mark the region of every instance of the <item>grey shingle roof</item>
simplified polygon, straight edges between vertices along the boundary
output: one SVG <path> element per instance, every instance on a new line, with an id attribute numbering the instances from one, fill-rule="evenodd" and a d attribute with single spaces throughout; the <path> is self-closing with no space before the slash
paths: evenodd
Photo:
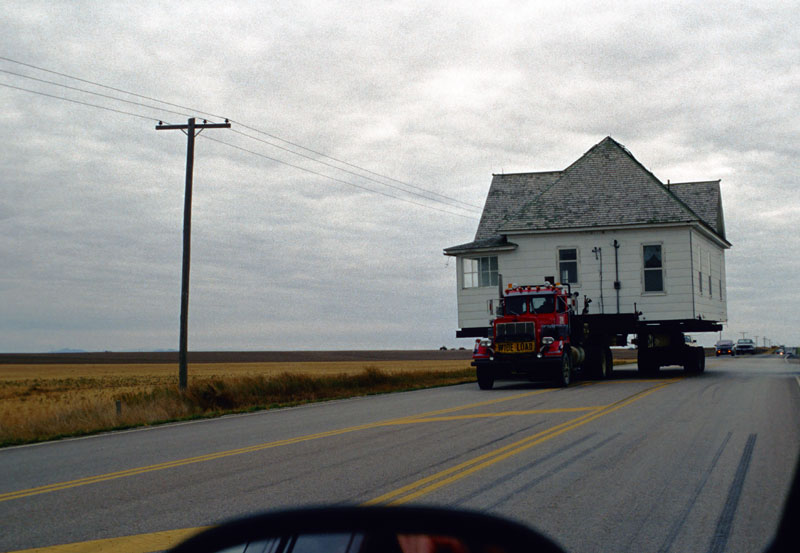
<path id="1" fill-rule="evenodd" d="M 452 255 L 474 249 L 485 248 L 508 243 L 505 239 L 506 233 L 615 226 L 688 222 L 701 222 L 724 240 L 724 222 L 718 181 L 671 184 L 668 188 L 635 159 L 629 151 L 610 137 L 606 137 L 563 171 L 494 175 L 474 242 L 446 249 L 445 253 Z"/>
<path id="2" fill-rule="evenodd" d="M 538 196 L 561 177 L 562 171 L 493 175 L 493 178 L 476 235 L 474 240 L 479 240 L 495 236 L 501 227 L 508 221 L 519 217 L 527 199 Z"/>
<path id="3" fill-rule="evenodd" d="M 677 183 L 667 184 L 668 189 L 687 205 L 711 228 L 721 237 L 725 239 L 725 229 L 720 190 L 720 180 L 712 181 Z"/>
<path id="4" fill-rule="evenodd" d="M 506 241 L 505 236 L 499 233 L 500 227 L 507 221 L 516 218 L 523 207 L 526 199 L 537 196 L 561 176 L 561 171 L 509 174 L 494 174 L 492 180 L 477 231 L 473 242 L 447 248 L 445 252 L 449 254 L 457 254 L 463 251 L 480 249 L 503 245 L 516 246 Z"/>

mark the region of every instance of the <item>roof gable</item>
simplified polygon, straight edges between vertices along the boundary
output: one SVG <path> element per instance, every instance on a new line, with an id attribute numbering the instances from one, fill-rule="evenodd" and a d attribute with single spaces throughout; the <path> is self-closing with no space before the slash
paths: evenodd
<path id="1" fill-rule="evenodd" d="M 446 255 L 459 255 L 465 253 L 516 248 L 516 244 L 508 241 L 508 234 L 627 226 L 658 225 L 681 223 L 701 225 L 729 246 L 726 239 L 719 180 L 665 185 L 648 170 L 623 146 L 610 137 L 606 137 L 563 171 L 494 175 L 474 241 L 445 249 Z"/>
<path id="2" fill-rule="evenodd" d="M 692 182 L 667 184 L 668 189 L 687 205 L 712 229 L 723 238 L 725 238 L 725 228 L 720 189 L 720 180 L 714 181 Z"/>
<path id="3" fill-rule="evenodd" d="M 591 149 L 564 171 L 557 180 L 535 197 L 529 199 L 513 219 L 509 219 L 497 230 L 501 232 L 553 230 L 592 227 L 670 223 L 694 221 L 700 219 L 688 206 L 674 195 L 651 173 L 645 168 L 622 146 L 608 136 Z"/>

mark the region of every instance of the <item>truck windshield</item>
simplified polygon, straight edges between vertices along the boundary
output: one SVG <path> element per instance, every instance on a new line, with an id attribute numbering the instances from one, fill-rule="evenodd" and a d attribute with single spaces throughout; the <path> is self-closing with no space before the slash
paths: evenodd
<path id="1" fill-rule="evenodd" d="M 529 313 L 528 306 L 528 297 L 523 296 L 505 297 L 505 313 L 511 315 L 520 315 Z"/>
<path id="2" fill-rule="evenodd" d="M 536 313 L 553 313 L 555 306 L 554 297 L 551 293 L 547 295 L 535 296 L 531 296 L 531 312 Z"/>
<path id="3" fill-rule="evenodd" d="M 544 295 L 524 296 L 514 296 L 505 298 L 505 313 L 509 315 L 521 315 L 531 313 L 552 313 L 555 307 L 554 296 L 551 294 L 542 294 Z"/>

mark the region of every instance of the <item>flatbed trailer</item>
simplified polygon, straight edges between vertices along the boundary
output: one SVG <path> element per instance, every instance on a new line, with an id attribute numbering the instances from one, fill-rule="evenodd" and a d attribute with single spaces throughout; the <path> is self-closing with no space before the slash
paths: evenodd
<path id="1" fill-rule="evenodd" d="M 702 372 L 705 367 L 705 355 L 702 347 L 693 346 L 685 340 L 685 333 L 721 331 L 721 325 L 716 322 L 699 319 L 661 320 L 644 321 L 639 312 L 616 314 L 577 314 L 576 295 L 559 285 L 544 284 L 533 286 L 511 287 L 503 293 L 501 313 L 487 330 L 487 336 L 476 340 L 472 365 L 476 367 L 479 385 L 483 389 L 491 388 L 495 380 L 513 378 L 552 379 L 562 386 L 568 385 L 576 372 L 594 379 L 607 378 L 614 369 L 610 347 L 626 345 L 628 335 L 636 334 L 638 370 L 647 375 L 656 374 L 662 366 L 679 365 L 692 374 Z"/>

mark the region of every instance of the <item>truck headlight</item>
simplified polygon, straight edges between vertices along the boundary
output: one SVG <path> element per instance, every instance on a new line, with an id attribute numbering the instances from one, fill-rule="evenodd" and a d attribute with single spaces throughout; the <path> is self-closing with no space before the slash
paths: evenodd
<path id="1" fill-rule="evenodd" d="M 542 340 L 542 344 L 545 345 L 549 345 L 553 343 L 554 342 L 554 338 L 552 337 L 543 337 Z"/>

